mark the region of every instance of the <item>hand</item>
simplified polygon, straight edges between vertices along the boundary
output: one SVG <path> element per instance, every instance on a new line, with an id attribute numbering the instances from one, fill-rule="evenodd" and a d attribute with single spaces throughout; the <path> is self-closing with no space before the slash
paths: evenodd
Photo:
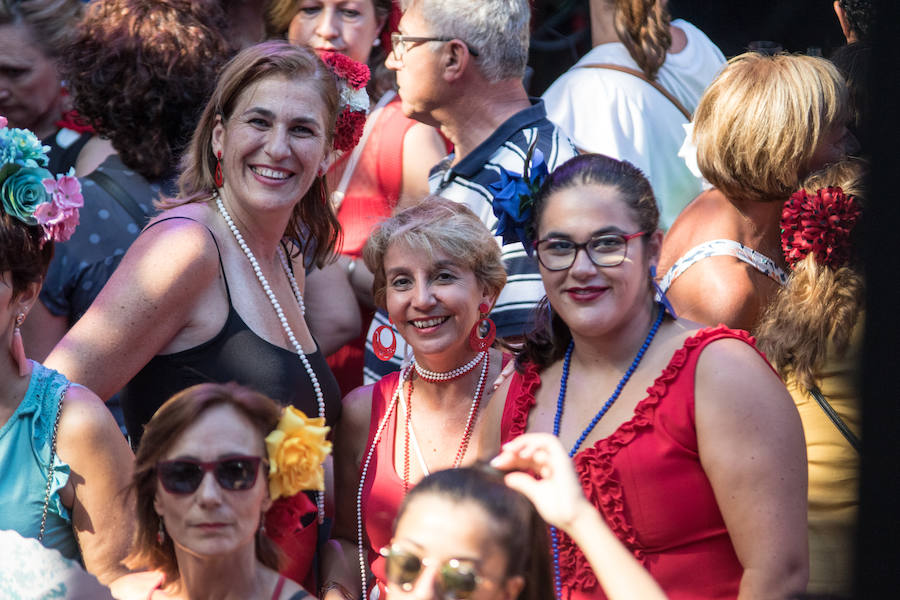
<path id="1" fill-rule="evenodd" d="M 491 466 L 508 472 L 504 479 L 508 486 L 522 493 L 531 500 L 545 521 L 565 531 L 570 528 L 585 510 L 594 510 L 585 497 L 572 463 L 560 442 L 554 435 L 543 433 L 532 433 L 523 435 L 505 444 L 500 454 L 491 461 Z"/>
<path id="2" fill-rule="evenodd" d="M 510 360 L 503 368 L 500 373 L 494 381 L 491 388 L 491 393 L 495 392 L 504 382 L 507 379 L 515 372 L 515 360 Z"/>

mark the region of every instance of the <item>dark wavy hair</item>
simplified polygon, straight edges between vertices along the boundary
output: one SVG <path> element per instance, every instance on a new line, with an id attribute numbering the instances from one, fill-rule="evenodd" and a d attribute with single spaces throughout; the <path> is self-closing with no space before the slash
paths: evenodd
<path id="1" fill-rule="evenodd" d="M 399 509 L 397 523 L 402 519 L 406 510 L 416 499 L 429 496 L 436 496 L 458 503 L 471 502 L 479 506 L 488 514 L 491 528 L 492 539 L 507 557 L 506 577 L 523 576 L 525 585 L 517 600 L 546 600 L 554 597 L 553 576 L 549 553 L 548 527 L 531 502 L 523 495 L 505 485 L 502 473 L 484 464 L 467 467 L 438 471 L 427 476 L 410 491 Z"/>
<path id="2" fill-rule="evenodd" d="M 206 383 L 190 387 L 173 396 L 161 406 L 146 425 L 135 458 L 135 468 L 131 485 L 125 490 L 135 496 L 137 524 L 131 552 L 124 562 L 130 568 L 157 569 L 164 572 L 168 583 L 179 580 L 179 572 L 172 539 L 167 536 L 162 544 L 156 542 L 160 519 L 154 507 L 157 490 L 157 476 L 156 465 L 187 428 L 209 409 L 222 405 L 230 406 L 246 417 L 264 439 L 277 425 L 282 411 L 273 400 L 248 388 L 233 383 L 223 384 Z M 277 571 L 280 563 L 280 553 L 272 541 L 264 535 L 256 535 L 256 555 L 260 562 Z M 266 449 L 263 443 L 260 448 L 261 456 L 266 456 Z"/>
<path id="3" fill-rule="evenodd" d="M 871 40 L 872 32 L 876 10 L 876 0 L 839 0 L 839 3 L 845 14 L 848 22 L 849 27 L 857 36 L 860 41 Z"/>
<path id="4" fill-rule="evenodd" d="M 28 225 L 0 209 L 0 274 L 10 272 L 10 282 L 12 286 L 12 299 L 18 298 L 30 284 L 42 282 L 54 253 L 54 246 L 52 241 L 41 244 L 43 229 L 38 225 Z"/>
<path id="5" fill-rule="evenodd" d="M 108 138 L 126 166 L 149 179 L 158 179 L 174 172 L 180 155 L 194 130 L 199 111 L 211 93 L 219 68 L 235 52 L 224 33 L 226 25 L 221 7 L 215 2 L 195 2 L 188 0 L 97 0 L 89 5 L 72 44 L 61 58 L 61 69 L 74 96 L 75 108 L 103 136 Z"/>
<path id="6" fill-rule="evenodd" d="M 651 185 L 641 170 L 629 162 L 619 160 L 600 154 L 583 154 L 572 158 L 561 165 L 547 177 L 534 201 L 531 226 L 533 239 L 537 239 L 540 220 L 549 200 L 554 194 L 567 189 L 591 185 L 610 186 L 618 192 L 629 208 L 642 231 L 656 232 L 659 222 L 659 212 Z M 562 358 L 572 337 L 570 330 L 559 314 L 553 311 L 545 296 L 535 310 L 535 329 L 525 335 L 525 342 L 516 359 L 516 367 L 521 371 L 526 363 L 532 363 L 542 369 Z M 646 244 L 650 236 L 641 236 L 642 243 Z M 653 290 L 648 277 L 648 295 Z"/>
<path id="7" fill-rule="evenodd" d="M 334 74 L 309 48 L 295 46 L 284 40 L 273 40 L 245 48 L 226 64 L 205 107 L 182 160 L 180 176 L 178 180 L 179 197 L 159 203 L 161 208 L 169 208 L 183 204 L 208 200 L 215 188 L 214 173 L 217 160 L 212 148 L 212 136 L 218 118 L 228 121 L 243 92 L 258 81 L 274 77 L 283 77 L 293 81 L 307 82 L 319 92 L 326 110 L 326 147 L 331 148 L 339 106 L 339 94 Z M 340 236 L 340 225 L 330 203 L 324 176 L 317 176 L 307 193 L 296 206 L 283 236 L 304 252 L 304 260 L 310 259 L 320 267 L 333 259 L 335 247 Z"/>

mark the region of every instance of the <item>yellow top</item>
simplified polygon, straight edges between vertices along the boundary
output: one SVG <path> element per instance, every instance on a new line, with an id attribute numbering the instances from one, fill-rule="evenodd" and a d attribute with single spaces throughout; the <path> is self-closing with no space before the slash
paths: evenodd
<path id="1" fill-rule="evenodd" d="M 799 388 L 793 377 L 788 376 L 786 383 L 801 416 L 807 447 L 809 475 L 809 523 L 810 575 L 808 592 L 850 596 L 852 591 L 855 532 L 858 506 L 859 456 L 812 396 L 805 390 Z M 857 361 L 862 342 L 863 316 L 861 315 L 855 327 L 846 355 L 838 359 L 830 347 L 826 363 L 816 379 L 819 388 L 829 403 L 853 433 L 859 438 L 861 431 L 860 403 L 856 385 Z"/>

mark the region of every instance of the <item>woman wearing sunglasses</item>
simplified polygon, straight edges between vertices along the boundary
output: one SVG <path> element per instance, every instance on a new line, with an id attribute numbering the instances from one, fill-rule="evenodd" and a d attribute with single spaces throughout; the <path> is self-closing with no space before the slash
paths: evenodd
<path id="1" fill-rule="evenodd" d="M 548 177 L 534 201 L 532 220 L 541 275 L 548 296 L 541 320 L 517 359 L 518 371 L 496 394 L 508 393 L 503 421 L 504 441 L 527 431 L 554 433 L 573 459 L 586 497 L 600 510 L 612 530 L 646 568 L 670 598 L 784 598 L 804 591 L 807 575 L 805 450 L 799 417 L 783 384 L 744 332 L 723 327 L 700 329 L 695 323 L 676 319 L 655 300 L 651 272 L 658 259 L 662 235 L 658 228 L 658 211 L 650 185 L 638 169 L 627 163 L 599 155 L 583 155 L 569 160 Z M 598 581 L 584 556 L 565 532 L 552 530 L 556 597 L 574 600 L 603 597 Z"/>
<path id="2" fill-rule="evenodd" d="M 126 563 L 133 569 L 150 569 L 118 579 L 111 587 L 114 596 L 120 600 L 156 598 L 281 599 L 297 600 L 310 597 L 298 584 L 278 574 L 279 555 L 263 526 L 265 515 L 272 503 L 266 477 L 269 470 L 265 437 L 278 425 L 281 409 L 271 399 L 235 384 L 203 384 L 186 389 L 168 400 L 149 421 L 136 455 L 134 479 L 130 488 L 137 501 L 137 529 L 134 545 Z"/>
<path id="3" fill-rule="evenodd" d="M 388 543 L 396 514 L 404 497 L 427 473 L 493 457 L 499 450 L 501 406 L 494 402 L 487 387 L 499 376 L 504 359 L 500 351 L 491 347 L 495 328 L 487 316 L 506 280 L 498 245 L 480 219 L 464 205 L 433 196 L 389 219 L 374 231 L 363 253 L 367 264 L 375 275 L 374 296 L 413 351 L 402 371 L 386 376 L 372 386 L 359 388 L 345 398 L 342 418 L 335 435 L 335 543 L 325 561 L 323 599 L 336 600 L 359 597 L 360 592 L 376 582 L 383 593 L 384 561 L 377 551 Z M 381 357 L 390 358 L 396 347 L 388 332 L 378 331 L 373 343 Z M 375 576 L 374 582 L 366 573 L 370 566 Z"/>

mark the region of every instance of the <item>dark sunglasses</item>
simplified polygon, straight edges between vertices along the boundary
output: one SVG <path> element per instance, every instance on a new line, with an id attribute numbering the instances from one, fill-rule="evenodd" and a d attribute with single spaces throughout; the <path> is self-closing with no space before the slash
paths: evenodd
<path id="1" fill-rule="evenodd" d="M 263 458 L 255 456 L 233 456 L 215 461 L 206 462 L 189 459 L 182 459 L 158 462 L 156 468 L 158 479 L 166 491 L 173 494 L 190 494 L 195 492 L 199 487 L 206 473 L 212 471 L 217 482 L 224 490 L 235 491 L 248 490 L 254 486 L 259 470 L 259 465 Z"/>
<path id="2" fill-rule="evenodd" d="M 439 565 L 438 574 L 438 581 L 444 600 L 463 600 L 471 597 L 483 579 L 475 571 L 475 566 L 469 562 L 456 559 L 451 559 Z M 381 548 L 380 553 L 386 560 L 386 575 L 389 582 L 407 592 L 412 590 L 424 567 L 431 564 L 430 559 L 420 557 L 412 552 L 395 546 Z"/>

